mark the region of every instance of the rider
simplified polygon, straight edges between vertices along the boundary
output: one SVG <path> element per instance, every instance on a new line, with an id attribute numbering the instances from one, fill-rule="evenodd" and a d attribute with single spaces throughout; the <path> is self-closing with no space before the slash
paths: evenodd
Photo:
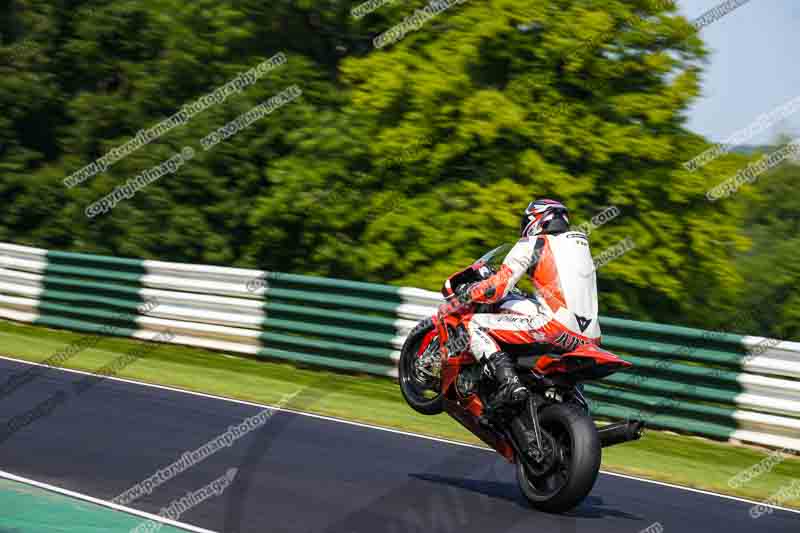
<path id="1" fill-rule="evenodd" d="M 599 344 L 601 334 L 598 322 L 598 308 L 595 269 L 586 235 L 569 229 L 567 208 L 559 202 L 547 198 L 531 202 L 525 211 L 520 226 L 521 238 L 508 254 L 498 272 L 486 280 L 474 284 L 467 289 L 467 299 L 477 303 L 497 303 L 497 313 L 479 313 L 472 316 L 468 325 L 471 352 L 484 364 L 485 372 L 499 383 L 498 391 L 492 402 L 496 404 L 517 403 L 527 398 L 527 391 L 519 381 L 511 356 L 501 349 L 500 343 L 508 345 L 543 345 L 553 352 L 566 353 L 585 343 Z M 531 298 L 510 292 L 527 271 L 538 294 Z"/>

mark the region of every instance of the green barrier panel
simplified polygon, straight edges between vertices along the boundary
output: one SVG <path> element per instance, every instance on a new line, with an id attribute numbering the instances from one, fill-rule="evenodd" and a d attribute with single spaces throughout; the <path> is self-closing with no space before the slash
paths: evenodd
<path id="1" fill-rule="evenodd" d="M 382 365 L 352 361 L 290 351 L 267 347 L 259 350 L 257 354 L 259 357 L 283 359 L 294 362 L 354 372 L 360 372 L 386 376 L 394 369 L 394 365 Z"/>
<path id="2" fill-rule="evenodd" d="M 674 430 L 678 432 L 696 434 L 702 435 L 718 439 L 726 440 L 730 439 L 737 427 L 727 425 L 696 421 L 691 419 L 667 415 L 656 415 L 645 419 L 646 427 Z M 602 406 L 593 413 L 596 416 L 614 419 L 635 419 L 639 413 L 635 410 L 622 407 L 608 407 Z"/>
<path id="3" fill-rule="evenodd" d="M 355 327 L 362 324 L 367 327 L 369 331 L 379 333 L 395 334 L 396 330 L 395 325 L 397 319 L 380 316 L 374 316 L 343 311 L 313 307 L 285 304 L 269 301 L 264 304 L 263 308 L 267 315 L 276 318 L 284 318 L 288 316 L 295 318 L 299 316 L 311 317 L 318 324 L 325 326 L 348 324 Z"/>
<path id="4" fill-rule="evenodd" d="M 80 319 L 84 317 L 104 318 L 111 325 L 117 326 L 121 323 L 118 312 L 98 309 L 97 304 L 113 307 L 121 307 L 113 299 L 121 299 L 127 301 L 122 307 L 138 307 L 145 302 L 140 294 L 141 287 L 140 280 L 145 271 L 142 260 L 124 259 L 49 251 L 46 256 L 47 263 L 42 278 L 42 292 L 38 307 L 39 316 L 34 323 L 51 325 L 62 320 L 72 321 L 76 325 L 92 323 Z M 70 305 L 66 306 L 55 303 L 74 287 L 81 287 L 80 292 L 87 294 L 82 300 L 70 295 Z M 103 283 L 97 284 L 92 281 L 97 278 L 103 279 L 112 278 L 123 282 L 123 289 L 117 286 L 109 287 Z M 123 320 L 125 328 L 134 331 L 138 328 L 133 318 Z M 67 274 L 77 276 L 85 279 L 65 278 L 59 274 Z M 121 271 L 108 270 L 110 266 L 125 270 Z M 85 332 L 85 324 L 80 326 Z"/>
<path id="5" fill-rule="evenodd" d="M 285 320 L 262 320 L 262 326 L 267 327 L 271 326 L 288 330 L 323 334 L 327 332 L 333 336 L 358 339 L 370 341 L 374 340 L 381 344 L 390 344 L 395 332 L 394 319 L 338 312 L 334 310 L 318 308 L 287 305 L 268 302 L 263 308 L 272 312 L 272 317 L 286 315 L 295 316 L 299 315 L 320 318 L 312 326 L 307 322 L 300 322 Z M 121 299 L 96 296 L 83 292 L 49 290 L 41 295 L 42 302 L 96 303 L 126 311 L 135 311 L 142 306 L 142 300 L 138 298 Z M 336 323 L 361 323 L 370 326 L 368 330 L 344 329 L 330 329 L 326 327 Z M 81 313 L 82 307 L 59 308 L 41 303 L 40 309 L 49 311 L 60 310 L 68 314 Z M 374 337 L 377 332 L 385 336 Z M 316 330 L 317 326 L 322 326 L 321 330 Z M 237 311 L 228 311 L 234 315 Z M 249 328 L 249 325 L 237 326 Z"/>
<path id="6" fill-rule="evenodd" d="M 42 300 L 39 305 L 40 312 L 44 314 L 42 320 L 60 318 L 78 320 L 82 317 L 101 319 L 94 323 L 113 325 L 117 327 L 125 327 L 133 331 L 138 328 L 133 314 L 123 315 L 110 311 L 94 308 L 79 307 L 56 304 Z M 340 352 L 387 360 L 391 360 L 392 350 L 301 337 L 264 332 L 259 335 L 260 339 L 266 342 L 279 342 L 336 352 Z M 393 335 L 377 334 L 363 331 L 340 328 L 320 328 L 316 324 L 268 319 L 265 322 L 279 325 L 286 329 L 336 337 L 348 337 L 371 342 L 375 344 L 391 346 Z"/>
<path id="7" fill-rule="evenodd" d="M 60 267 L 48 267 L 44 278 L 45 288 L 70 286 L 101 291 L 116 292 L 139 295 L 140 290 L 145 287 L 140 283 L 139 278 L 132 274 L 110 273 L 99 281 L 65 277 L 52 274 L 68 273 L 77 274 L 81 269 L 67 269 Z M 276 289 L 270 288 L 263 298 L 268 299 L 281 299 L 304 302 L 312 302 L 329 306 L 340 307 L 348 307 L 370 311 L 380 311 L 394 315 L 397 305 L 389 301 L 345 296 L 337 294 L 288 289 Z M 129 285 L 123 285 L 103 282 L 109 279 L 136 282 Z M 247 292 L 243 289 L 242 293 L 231 297 L 237 297 L 248 298 Z M 83 269 L 84 274 L 89 271 Z M 174 290 L 166 288 L 161 290 Z"/>
<path id="8" fill-rule="evenodd" d="M 76 287 L 82 289 L 82 292 L 106 294 L 122 294 L 136 298 L 140 298 L 140 287 L 129 285 L 123 285 L 85 280 L 74 278 L 69 278 L 48 274 L 44 278 L 45 288 L 52 287 Z"/>
<path id="9" fill-rule="evenodd" d="M 636 389 L 640 391 L 647 391 L 659 396 L 692 398 L 705 401 L 733 405 L 741 389 L 727 389 L 704 386 L 697 382 L 668 381 L 660 377 L 653 377 L 637 384 Z M 621 386 L 629 385 L 627 381 L 621 374 L 614 374 L 603 379 L 603 382 Z"/>
<path id="10" fill-rule="evenodd" d="M 657 397 L 604 386 L 601 381 L 593 384 L 586 384 L 585 389 L 595 405 L 595 398 L 604 398 L 596 403 L 639 408 L 643 411 L 650 412 L 654 409 L 663 409 L 673 412 L 682 412 L 687 416 L 695 419 L 706 420 L 710 417 L 729 423 L 734 424 L 735 420 L 733 416 L 736 410 L 734 408 L 687 402 L 669 397 Z"/>
<path id="11" fill-rule="evenodd" d="M 681 363 L 673 359 L 650 359 L 627 355 L 622 355 L 623 359 L 634 364 L 633 368 L 620 374 L 626 377 L 634 387 L 639 380 L 648 379 L 653 375 L 660 375 L 677 380 L 694 380 L 699 379 L 720 381 L 726 387 L 738 387 L 738 377 L 741 373 L 706 366 L 692 365 Z"/>
<path id="12" fill-rule="evenodd" d="M 42 317 L 35 323 L 42 325 L 77 331 L 124 337 L 132 337 L 138 328 L 120 327 L 121 328 L 112 327 L 107 324 L 96 323 L 72 319 L 53 317 Z"/>
<path id="13" fill-rule="evenodd" d="M 270 318 L 264 319 L 264 328 L 269 330 L 274 329 L 310 334 L 316 336 L 358 340 L 363 342 L 387 347 L 391 347 L 394 335 L 382 333 L 375 333 L 359 329 L 353 329 L 330 326 L 321 327 L 319 324 Z"/>
<path id="14" fill-rule="evenodd" d="M 625 417 L 649 420 L 655 417 L 661 421 L 660 427 L 685 432 L 691 432 L 707 436 L 718 437 L 720 433 L 716 431 L 710 434 L 702 428 L 707 422 L 714 421 L 723 426 L 736 427 L 736 421 L 733 416 L 736 409 L 731 405 L 711 405 L 696 401 L 689 401 L 682 399 L 674 391 L 658 392 L 634 391 L 614 387 L 612 379 L 608 378 L 602 381 L 587 383 L 584 389 L 594 405 L 625 409 Z M 674 387 L 685 393 L 686 383 L 674 382 Z M 686 421 L 693 421 L 693 431 L 687 431 Z M 621 380 L 615 380 L 621 384 L 626 384 Z M 676 425 L 675 420 L 681 420 Z M 593 412 L 598 410 L 593 407 Z"/>
<path id="15" fill-rule="evenodd" d="M 63 301 L 72 303 L 81 302 L 103 304 L 108 307 L 118 308 L 125 311 L 136 311 L 142 304 L 142 299 L 136 298 L 122 299 L 91 295 L 91 294 L 75 292 L 54 290 L 44 291 L 40 297 L 41 301 L 46 302 L 52 300 L 56 302 Z"/>
<path id="16" fill-rule="evenodd" d="M 305 302 L 314 302 L 328 307 L 361 309 L 369 311 L 381 311 L 394 315 L 397 308 L 397 304 L 390 301 L 379 300 L 364 298 L 346 296 L 328 293 L 307 291 L 303 290 L 279 289 L 270 288 L 264 295 L 264 299 L 281 299 Z"/>
<path id="17" fill-rule="evenodd" d="M 397 303 L 401 302 L 398 287 L 381 284 L 339 279 L 319 277 L 278 272 L 266 272 L 263 277 L 272 284 L 294 284 L 312 287 L 320 287 L 337 289 L 342 291 L 370 293 L 393 299 Z M 54 264 L 69 265 L 95 265 L 99 268 L 104 267 L 113 267 L 117 270 L 121 270 L 144 274 L 151 270 L 169 269 L 169 265 L 161 265 L 148 269 L 145 260 L 81 253 L 54 251 L 47 251 L 47 260 Z M 228 265 L 221 265 L 223 269 Z M 213 264 L 208 266 L 213 268 Z"/>
<path id="18" fill-rule="evenodd" d="M 657 342 L 644 341 L 640 339 L 604 335 L 602 339 L 602 346 L 612 350 L 620 350 L 636 354 L 645 353 L 665 357 L 740 367 L 742 358 L 741 354 L 709 349 L 700 348 L 687 350 L 686 345 L 669 344 Z"/>
<path id="19" fill-rule="evenodd" d="M 679 340 L 682 345 L 701 346 L 709 347 L 713 346 L 722 347 L 729 350 L 737 351 L 741 348 L 743 336 L 737 334 L 697 329 L 680 326 L 676 326 L 601 316 L 600 322 L 603 332 L 623 332 L 626 336 L 634 338 L 641 337 L 647 339 L 668 339 Z"/>
<path id="20" fill-rule="evenodd" d="M 133 329 L 139 328 L 136 322 L 137 313 L 124 312 L 122 313 L 93 308 L 80 307 L 56 304 L 45 301 L 39 301 L 39 311 L 43 316 L 52 318 L 56 317 L 75 318 L 79 320 L 81 316 L 103 319 L 102 322 L 116 326 L 121 325 Z"/>
<path id="21" fill-rule="evenodd" d="M 45 279 L 45 290 L 41 297 L 45 299 L 67 299 L 73 301 L 86 300 L 129 308 L 133 302 L 135 308 L 142 303 L 141 288 L 123 285 L 47 275 Z M 340 321 L 359 322 L 376 326 L 385 331 L 393 330 L 394 318 L 372 316 L 340 311 L 329 308 L 311 307 L 304 307 L 268 301 L 262 306 L 266 311 L 275 310 L 328 318 L 335 321 L 337 314 Z M 390 304 L 363 299 L 342 299 L 338 297 L 334 302 L 364 308 L 370 311 L 380 310 L 387 311 L 394 310 Z M 304 291 L 288 291 L 280 292 L 274 291 L 271 296 L 289 297 L 299 300 L 306 296 L 316 302 L 331 303 L 331 295 Z M 74 290 L 61 290 L 68 287 Z M 111 298 L 101 295 L 111 295 Z"/>
<path id="22" fill-rule="evenodd" d="M 143 274 L 145 273 L 144 260 L 91 254 L 56 251 L 47 251 L 46 257 L 48 261 L 53 264 L 82 264 L 86 265 L 91 264 L 101 267 L 115 267 L 121 270 L 127 270 Z"/>
<path id="23" fill-rule="evenodd" d="M 391 358 L 392 350 L 368 347 L 359 345 L 345 344 L 328 341 L 312 339 L 305 337 L 278 334 L 274 333 L 262 333 L 260 336 L 266 346 L 272 347 L 276 344 L 285 344 L 307 348 L 314 348 L 325 352 L 331 354 L 338 352 L 370 358 L 381 359 L 391 363 Z M 341 356 L 335 357 L 344 359 L 347 357 Z"/>
<path id="24" fill-rule="evenodd" d="M 46 272 L 54 274 L 69 274 L 89 278 L 102 280 L 109 279 L 128 282 L 134 284 L 138 284 L 143 274 L 132 272 L 111 271 L 93 268 L 74 266 L 66 266 L 55 264 L 49 264 Z"/>
<path id="25" fill-rule="evenodd" d="M 402 300 L 400 296 L 400 289 L 394 286 L 370 283 L 346 280 L 273 272 L 267 279 L 271 281 L 270 286 L 289 284 L 298 285 L 313 288 L 317 287 L 322 288 L 335 289 L 339 291 L 354 294 L 362 293 L 366 295 L 380 296 L 383 301 L 389 301 L 396 304 L 400 304 Z"/>

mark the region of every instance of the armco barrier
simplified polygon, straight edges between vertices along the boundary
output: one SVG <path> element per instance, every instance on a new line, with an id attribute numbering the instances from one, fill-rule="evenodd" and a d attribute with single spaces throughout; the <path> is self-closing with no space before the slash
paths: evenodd
<path id="1" fill-rule="evenodd" d="M 66 329 L 150 339 L 163 330 L 171 330 L 173 343 L 370 374 L 396 376 L 396 362 L 405 336 L 418 320 L 430 316 L 442 299 L 437 293 L 417 289 L 254 270 L 131 259 L 51 251 L 0 243 L 0 318 Z M 585 387 L 596 415 L 610 418 L 643 417 L 651 426 L 710 437 L 800 450 L 800 343 L 602 317 L 603 346 L 624 354 L 636 367 Z"/>

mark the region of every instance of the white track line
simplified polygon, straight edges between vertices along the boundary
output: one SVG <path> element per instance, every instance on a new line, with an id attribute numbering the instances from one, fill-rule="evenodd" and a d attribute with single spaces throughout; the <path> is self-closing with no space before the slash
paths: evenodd
<path id="1" fill-rule="evenodd" d="M 182 393 L 205 398 L 214 399 L 261 408 L 267 408 L 279 411 L 376 430 L 464 447 L 495 453 L 495 451 L 487 447 L 389 428 L 296 410 L 288 408 L 253 402 L 155 384 L 122 378 L 106 376 L 84 371 L 46 365 L 38 363 L 0 355 L 0 359 L 3 359 L 33 366 L 45 367 L 57 370 L 85 375 L 89 375 L 121 382 L 158 389 Z M 603 474 L 676 489 L 762 506 L 793 513 L 800 514 L 800 510 L 778 506 L 734 496 L 712 492 L 625 474 L 600 470 Z"/>
<path id="2" fill-rule="evenodd" d="M 152 521 L 197 533 L 218 533 L 210 530 L 175 521 L 156 515 L 134 509 L 65 489 L 0 470 L 0 478 L 4 478 L 10 480 L 30 485 L 70 497 L 137 516 Z"/>

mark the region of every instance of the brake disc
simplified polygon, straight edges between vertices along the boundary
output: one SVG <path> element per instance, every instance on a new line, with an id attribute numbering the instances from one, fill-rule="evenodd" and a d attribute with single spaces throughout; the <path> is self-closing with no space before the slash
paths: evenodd
<path id="1" fill-rule="evenodd" d="M 424 385 L 429 385 L 437 383 L 440 378 L 441 372 L 441 361 L 438 352 L 439 347 L 438 340 L 434 339 L 419 358 L 415 361 L 414 370 L 415 368 L 414 378 L 420 383 Z"/>

